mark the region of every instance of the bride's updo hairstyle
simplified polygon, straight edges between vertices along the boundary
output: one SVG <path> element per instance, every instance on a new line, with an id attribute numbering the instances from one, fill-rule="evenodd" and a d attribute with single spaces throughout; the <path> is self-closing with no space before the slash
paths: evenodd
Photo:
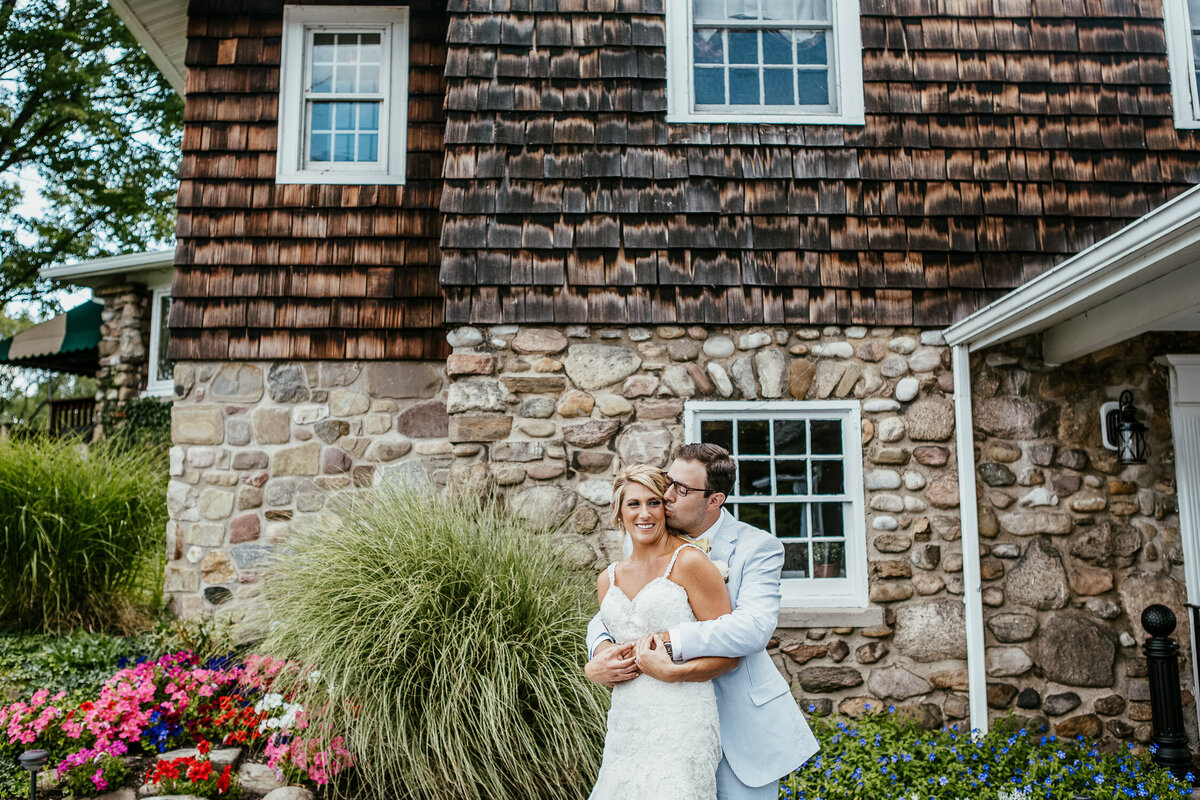
<path id="1" fill-rule="evenodd" d="M 622 533 L 622 542 L 626 533 L 621 524 L 621 510 L 624 499 L 625 489 L 631 484 L 638 484 L 648 489 L 659 498 L 663 498 L 671 483 L 662 470 L 647 464 L 635 464 L 622 469 L 615 478 L 612 491 L 612 522 Z"/>

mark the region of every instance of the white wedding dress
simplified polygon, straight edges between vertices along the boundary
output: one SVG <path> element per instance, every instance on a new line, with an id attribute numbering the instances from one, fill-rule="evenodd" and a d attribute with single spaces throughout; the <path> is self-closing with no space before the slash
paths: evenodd
<path id="1" fill-rule="evenodd" d="M 716 768 L 722 756 L 716 700 L 711 681 L 663 683 L 647 675 L 641 675 L 614 688 L 608 718 L 602 765 L 589 800 L 716 800 Z M 601 607 L 601 618 L 618 645 L 634 641 L 648 634 L 665 631 L 681 623 L 696 621 L 684 588 L 668 578 L 681 549 L 696 545 L 683 545 L 676 550 L 664 575 L 649 582 L 635 597 L 629 598 L 615 583 L 615 564 L 608 566 L 609 587 Z"/>

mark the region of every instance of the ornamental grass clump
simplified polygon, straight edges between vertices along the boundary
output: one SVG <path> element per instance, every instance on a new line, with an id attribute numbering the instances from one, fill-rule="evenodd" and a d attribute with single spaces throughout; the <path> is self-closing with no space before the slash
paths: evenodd
<path id="1" fill-rule="evenodd" d="M 858 719 L 845 720 L 812 718 L 813 729 L 821 745 L 820 753 L 781 782 L 780 800 L 874 800 L 878 798 L 917 800 L 1063 800 L 1067 798 L 1157 798 L 1161 800 L 1185 800 L 1191 797 L 1191 787 L 1175 779 L 1168 771 L 1152 763 L 1147 753 L 1135 753 L 1132 744 L 1115 753 L 1102 753 L 1096 743 L 1080 738 L 1073 740 L 1014 727 L 1013 719 L 1000 720 L 986 735 L 976 736 L 950 728 L 933 732 L 919 729 L 904 715 L 889 707 L 888 712 L 873 711 Z"/>
<path id="2" fill-rule="evenodd" d="M 584 678 L 585 647 L 583 631 L 594 608 L 594 575 L 568 566 L 549 537 L 537 535 L 494 503 L 459 497 L 447 501 L 386 484 L 342 503 L 322 526 L 296 536 L 264 581 L 271 621 L 265 651 L 310 669 L 281 671 L 276 687 L 304 706 L 307 726 L 303 734 L 326 745 L 343 736 L 365 797 L 507 799 L 578 797 L 598 771 L 607 706 L 607 694 Z"/>
<path id="3" fill-rule="evenodd" d="M 165 531 L 167 468 L 165 453 L 159 448 L 113 446 L 101 443 L 86 446 L 77 440 L 42 437 L 22 440 L 0 439 L 0 625 L 32 631 L 59 631 L 75 627 L 116 630 L 140 629 L 160 603 Z"/>

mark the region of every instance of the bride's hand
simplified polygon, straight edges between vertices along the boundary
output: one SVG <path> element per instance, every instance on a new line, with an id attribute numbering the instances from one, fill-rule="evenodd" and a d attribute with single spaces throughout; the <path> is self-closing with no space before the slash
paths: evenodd
<path id="1" fill-rule="evenodd" d="M 634 652 L 635 662 L 643 674 L 647 674 L 662 682 L 674 682 L 678 679 L 675 675 L 675 666 L 671 659 L 666 653 L 661 639 L 656 633 L 643 638 L 637 642 Z"/>

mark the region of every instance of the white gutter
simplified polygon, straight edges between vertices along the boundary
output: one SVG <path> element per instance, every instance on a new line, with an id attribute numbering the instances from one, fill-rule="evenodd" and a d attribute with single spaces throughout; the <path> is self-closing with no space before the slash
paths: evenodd
<path id="1" fill-rule="evenodd" d="M 965 344 L 973 351 L 1030 333 L 1037 332 L 1077 315 L 1082 311 L 1081 299 L 1096 305 L 1119 295 L 1130 286 L 1140 285 L 1200 258 L 1200 186 L 1195 186 L 1111 235 L 944 330 L 943 335 L 950 346 Z"/>
<path id="2" fill-rule="evenodd" d="M 984 628 L 981 592 L 980 553 L 976 491 L 973 422 L 969 363 L 970 351 L 965 344 L 952 346 L 952 372 L 953 376 L 960 518 L 962 546 L 969 706 L 972 729 L 982 734 L 988 731 L 988 722 Z"/>
<path id="3" fill-rule="evenodd" d="M 39 277 L 50 280 L 74 281 L 96 277 L 105 277 L 134 271 L 156 269 L 172 269 L 176 249 L 172 248 L 100 258 L 66 264 L 53 265 L 40 270 Z"/>

